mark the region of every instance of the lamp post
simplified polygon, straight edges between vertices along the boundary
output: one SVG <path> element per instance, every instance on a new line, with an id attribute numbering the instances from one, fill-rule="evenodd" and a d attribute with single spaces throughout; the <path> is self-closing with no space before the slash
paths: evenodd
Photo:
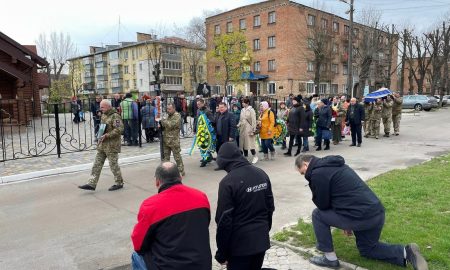
<path id="1" fill-rule="evenodd" d="M 250 70 L 251 58 L 248 53 L 248 51 L 246 51 L 246 52 L 242 59 L 241 59 L 244 66 L 244 74 L 246 75 L 246 79 L 248 80 L 250 75 Z M 246 80 L 245 85 L 245 95 L 248 96 L 248 87 L 247 83 L 248 83 Z"/>
<path id="2" fill-rule="evenodd" d="M 350 10 L 346 12 L 346 14 L 350 13 L 350 23 L 349 40 L 348 51 L 349 49 L 348 68 L 347 89 L 351 91 L 351 95 L 352 99 L 354 97 L 353 84 L 353 64 L 352 66 L 353 60 L 353 45 L 352 47 L 353 39 L 353 14 L 354 10 L 353 8 L 354 4 L 354 0 L 350 0 L 350 4 L 347 0 L 339 0 L 349 5 L 350 6 Z"/>

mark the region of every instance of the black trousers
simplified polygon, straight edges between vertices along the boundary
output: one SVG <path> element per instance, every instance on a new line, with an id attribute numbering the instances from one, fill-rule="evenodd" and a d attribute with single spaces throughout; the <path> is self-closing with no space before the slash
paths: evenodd
<path id="1" fill-rule="evenodd" d="M 352 230 L 355 236 L 357 247 L 361 256 L 373 259 L 381 260 L 389 263 L 401 266 L 405 266 L 404 251 L 404 245 L 395 245 L 379 242 L 379 240 L 385 219 L 385 213 L 383 212 L 373 217 L 365 219 L 352 219 L 338 214 L 332 210 L 323 210 L 315 209 L 312 214 L 312 220 L 317 242 L 317 249 L 323 252 L 330 252 L 334 251 L 330 226 L 346 230 Z"/>
<path id="2" fill-rule="evenodd" d="M 295 139 L 298 145 L 298 151 L 300 152 L 302 144 L 302 137 L 299 135 L 294 134 L 290 134 L 290 136 L 288 148 L 288 152 L 291 153 L 293 147 L 294 141 Z"/>
<path id="3" fill-rule="evenodd" d="M 262 265 L 264 260 L 265 252 L 264 252 L 253 255 L 247 256 L 239 256 L 231 257 L 228 262 L 227 269 L 228 270 L 261 270 Z"/>
<path id="4" fill-rule="evenodd" d="M 363 143 L 362 142 L 362 126 L 360 122 L 360 124 L 350 123 L 350 127 L 352 140 L 352 144 L 356 144 L 356 142 L 359 144 Z"/>

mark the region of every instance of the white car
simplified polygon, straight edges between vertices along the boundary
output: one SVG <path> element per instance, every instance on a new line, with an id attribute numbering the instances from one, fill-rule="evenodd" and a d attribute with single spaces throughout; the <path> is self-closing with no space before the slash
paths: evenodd
<path id="1" fill-rule="evenodd" d="M 446 106 L 448 104 L 448 100 L 450 96 L 448 95 L 444 95 L 442 101 L 442 107 Z M 438 103 L 440 102 L 440 96 L 438 95 L 433 96 L 437 99 Z"/>

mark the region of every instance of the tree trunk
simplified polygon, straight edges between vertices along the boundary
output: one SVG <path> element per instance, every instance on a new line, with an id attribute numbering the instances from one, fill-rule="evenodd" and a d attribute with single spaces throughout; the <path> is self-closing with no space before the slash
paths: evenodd
<path id="1" fill-rule="evenodd" d="M 319 94 L 320 77 L 320 67 L 321 63 L 316 61 L 315 68 L 314 84 L 315 88 L 314 90 L 315 94 Z"/>

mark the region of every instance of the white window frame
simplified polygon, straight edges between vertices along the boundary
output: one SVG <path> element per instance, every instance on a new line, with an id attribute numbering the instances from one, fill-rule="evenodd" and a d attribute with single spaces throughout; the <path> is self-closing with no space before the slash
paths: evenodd
<path id="1" fill-rule="evenodd" d="M 276 15 L 275 11 L 272 11 L 268 13 L 268 23 L 271 24 L 275 23 L 276 21 Z"/>
<path id="2" fill-rule="evenodd" d="M 254 71 L 256 72 L 260 72 L 261 70 L 261 62 L 259 61 L 255 61 L 254 64 Z"/>
<path id="3" fill-rule="evenodd" d="M 233 31 L 233 25 L 231 21 L 229 22 L 227 22 L 226 25 L 226 29 L 227 33 L 232 33 Z"/>
<path id="4" fill-rule="evenodd" d="M 231 84 L 229 84 L 228 86 L 227 84 L 226 91 L 227 96 L 229 96 L 233 95 L 234 90 L 234 86 Z"/>
<path id="5" fill-rule="evenodd" d="M 267 83 L 267 89 L 268 95 L 276 95 L 276 86 L 277 88 L 276 82 L 271 81 Z M 273 88 L 271 91 L 271 86 L 273 86 Z"/>
<path id="6" fill-rule="evenodd" d="M 261 46 L 260 45 L 260 39 L 254 39 L 253 42 L 253 50 L 260 50 Z"/>
<path id="7" fill-rule="evenodd" d="M 309 14 L 308 13 L 307 25 L 310 26 L 315 26 L 315 22 L 316 16 Z"/>
<path id="8" fill-rule="evenodd" d="M 221 31 L 220 32 L 221 28 L 220 30 L 220 25 L 219 24 L 214 26 L 215 27 L 214 30 L 215 35 L 219 35 Z"/>
<path id="9" fill-rule="evenodd" d="M 314 82 L 307 82 L 306 85 L 306 89 L 308 94 L 314 94 L 314 89 L 315 91 L 314 86 Z"/>
<path id="10" fill-rule="evenodd" d="M 275 48 L 276 46 L 276 39 L 275 35 L 273 36 L 269 36 L 268 39 L 268 48 Z"/>
<path id="11" fill-rule="evenodd" d="M 333 24 L 333 32 L 335 33 L 339 33 L 339 22 L 334 21 Z"/>
<path id="12" fill-rule="evenodd" d="M 307 64 L 307 71 L 310 72 L 314 72 L 315 66 L 314 62 L 312 61 L 308 61 Z"/>
<path id="13" fill-rule="evenodd" d="M 338 92 L 338 84 L 331 84 L 331 86 L 330 90 L 331 94 L 337 94 Z"/>
<path id="14" fill-rule="evenodd" d="M 348 93 L 347 84 L 343 84 L 342 87 L 342 93 L 347 94 Z"/>
<path id="15" fill-rule="evenodd" d="M 246 28 L 246 19 L 240 19 L 239 22 L 239 29 L 241 30 L 245 30 Z"/>
<path id="16" fill-rule="evenodd" d="M 339 72 L 339 65 L 337 64 L 331 64 L 331 70 L 334 74 L 338 74 Z"/>
<path id="17" fill-rule="evenodd" d="M 260 27 L 261 25 L 261 19 L 260 15 L 255 15 L 253 18 L 253 26 L 256 27 Z"/>
<path id="18" fill-rule="evenodd" d="M 274 59 L 269 59 L 268 62 L 268 71 L 276 71 L 276 60 Z"/>
<path id="19" fill-rule="evenodd" d="M 320 83 L 319 86 L 319 94 L 323 95 L 326 94 L 327 94 L 328 87 L 328 83 Z"/>

